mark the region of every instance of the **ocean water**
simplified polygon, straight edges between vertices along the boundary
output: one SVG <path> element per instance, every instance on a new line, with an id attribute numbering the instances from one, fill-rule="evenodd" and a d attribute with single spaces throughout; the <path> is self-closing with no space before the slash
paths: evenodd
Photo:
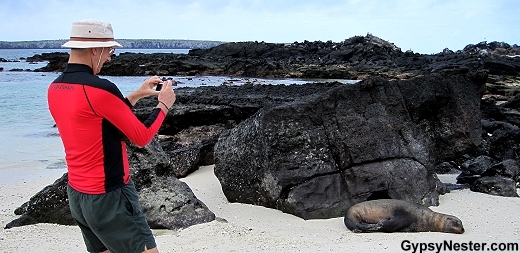
<path id="1" fill-rule="evenodd" d="M 49 72 L 33 72 L 32 70 L 45 66 L 46 62 L 32 64 L 25 62 L 24 58 L 47 52 L 68 52 L 68 49 L 0 49 L 0 58 L 18 62 L 0 62 L 0 68 L 4 68 L 0 73 L 0 184 L 11 181 L 19 180 L 18 173 L 11 172 L 27 171 L 27 173 L 45 173 L 49 170 L 55 170 L 62 171 L 66 169 L 62 144 L 47 106 L 46 94 L 48 85 L 60 74 Z M 191 77 L 181 76 L 172 76 L 178 83 L 178 87 L 196 87 L 204 85 L 240 85 L 245 83 L 266 84 L 302 84 L 316 80 L 239 78 L 208 76 Z M 150 76 L 105 76 L 117 85 L 125 96 L 139 87 Z M 152 53 L 156 52 L 179 53 L 187 53 L 189 50 L 169 50 L 141 49 L 126 50 L 116 50 L 116 53 L 127 52 L 133 52 Z M 25 71 L 9 71 L 13 69 L 22 69 Z M 339 80 L 347 83 L 352 82 L 347 80 Z"/>
<path id="2" fill-rule="evenodd" d="M 19 180 L 22 174 L 25 181 L 37 175 L 26 176 L 29 174 L 42 174 L 53 168 L 61 171 L 65 168 L 63 148 L 52 119 L 47 109 L 46 94 L 46 87 L 57 77 L 58 73 L 39 73 L 27 71 L 21 72 L 11 72 L 10 69 L 34 69 L 42 67 L 47 63 L 30 64 L 23 61 L 17 62 L 0 63 L 0 68 L 5 68 L 0 74 L 0 173 L 1 177 L 0 184 Z M 22 57 L 27 57 L 44 51 L 40 50 L 0 50 L 0 57 L 9 60 L 16 60 Z"/>

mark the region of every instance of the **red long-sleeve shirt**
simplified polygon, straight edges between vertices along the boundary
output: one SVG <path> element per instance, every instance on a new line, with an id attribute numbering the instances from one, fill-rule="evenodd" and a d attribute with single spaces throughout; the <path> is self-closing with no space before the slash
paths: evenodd
<path id="1" fill-rule="evenodd" d="M 112 82 L 94 75 L 92 70 L 89 66 L 78 64 L 69 64 L 65 70 L 48 88 L 48 103 L 50 112 L 55 121 L 64 146 L 68 171 L 69 185 L 76 190 L 88 194 L 102 194 L 126 185 L 130 180 L 128 159 L 125 142 L 123 140 L 124 135 L 139 146 L 143 146 L 150 142 L 159 129 L 166 115 L 160 108 L 155 109 L 146 121 L 142 122 L 135 116 L 131 110 L 132 105 Z"/>

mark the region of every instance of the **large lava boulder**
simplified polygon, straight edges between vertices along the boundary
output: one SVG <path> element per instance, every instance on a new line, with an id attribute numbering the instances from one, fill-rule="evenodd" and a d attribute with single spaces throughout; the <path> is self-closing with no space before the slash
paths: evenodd
<path id="1" fill-rule="evenodd" d="M 426 205 L 438 205 L 438 195 L 445 192 L 445 187 L 437 178 L 434 169 L 436 164 L 458 157 L 476 148 L 481 142 L 481 128 L 479 107 L 487 76 L 485 72 L 470 73 L 465 69 L 454 69 L 406 80 L 392 81 L 381 78 L 370 78 L 356 84 L 344 85 L 280 105 L 263 108 L 254 115 L 229 131 L 223 133 L 215 146 L 215 173 L 221 184 L 228 201 L 254 204 L 278 209 L 306 219 L 340 217 L 352 205 L 369 199 L 388 198 L 401 199 Z"/>

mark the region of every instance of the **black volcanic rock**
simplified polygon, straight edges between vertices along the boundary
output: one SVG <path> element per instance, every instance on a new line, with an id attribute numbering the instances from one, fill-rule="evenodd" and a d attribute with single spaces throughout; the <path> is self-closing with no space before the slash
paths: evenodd
<path id="1" fill-rule="evenodd" d="M 142 149 L 130 143 L 128 144 L 132 178 L 140 199 L 139 203 L 151 228 L 161 229 L 165 228 L 175 230 L 202 223 L 209 222 L 215 219 L 215 215 L 196 197 L 188 186 L 173 176 L 158 176 L 156 171 L 163 171 L 171 167 L 167 157 L 162 150 L 156 138 L 149 144 Z M 67 194 L 67 172 L 62 177 L 36 194 L 27 202 L 15 210 L 15 214 L 22 216 L 7 224 L 4 228 L 10 228 L 38 223 L 53 223 L 65 225 L 76 225 L 70 213 Z"/>
<path id="2" fill-rule="evenodd" d="M 39 223 L 53 223 L 67 225 L 74 225 L 75 223 L 70 213 L 67 194 L 67 172 L 62 177 L 58 179 L 52 184 L 46 187 L 32 197 L 25 203 L 13 211 L 17 215 L 21 215 L 20 217 L 6 224 L 5 228 L 10 228 Z"/>
<path id="3" fill-rule="evenodd" d="M 497 176 L 485 176 L 480 178 L 473 183 L 470 188 L 472 191 L 485 193 L 498 196 L 511 197 L 519 197 L 516 191 L 516 184 L 514 180 L 510 178 L 503 177 Z"/>
<path id="4" fill-rule="evenodd" d="M 37 54 L 33 56 L 26 59 L 27 62 L 32 62 L 49 61 L 49 63 L 44 67 L 34 70 L 37 72 L 56 72 L 63 71 L 65 68 L 69 58 L 69 54 L 68 53 L 60 52 L 56 52 L 54 53 L 47 53 Z"/>
<path id="5" fill-rule="evenodd" d="M 456 158 L 475 149 L 481 143 L 481 132 L 479 106 L 486 79 L 485 73 L 464 73 L 468 70 L 455 71 L 451 70 L 402 81 L 390 81 L 380 78 L 369 78 L 357 84 L 340 86 L 287 103 L 276 106 L 264 107 L 253 116 L 221 136 L 215 147 L 215 174 L 220 181 L 224 192 L 229 201 L 253 204 L 279 209 L 306 219 L 341 217 L 351 205 L 374 198 L 396 198 L 426 205 L 438 205 L 438 195 L 446 191 L 435 175 L 434 166 L 443 161 Z"/>
<path id="6" fill-rule="evenodd" d="M 393 79 L 405 79 L 447 69 L 467 68 L 471 71 L 487 70 L 489 74 L 515 76 L 520 72 L 520 57 L 509 57 L 518 52 L 518 47 L 496 42 L 468 46 L 463 50 L 455 52 L 448 49 L 433 55 L 418 54 L 410 51 L 404 52 L 394 44 L 369 34 L 365 36 L 356 36 L 341 42 L 322 41 L 282 44 L 259 42 L 230 42 L 206 49 L 191 49 L 188 54 L 159 53 L 148 54 L 123 53 L 114 57 L 111 62 L 106 63 L 100 74 L 132 76 L 139 75 L 159 75 L 182 76 L 205 75 L 254 77 L 279 77 L 362 79 L 371 76 L 381 76 Z M 47 66 L 37 71 L 60 71 L 66 62 L 64 58 L 54 58 Z"/>
<path id="7" fill-rule="evenodd" d="M 206 86 L 195 88 L 175 88 L 176 102 L 168 114 L 159 132 L 161 135 L 174 135 L 185 129 L 195 126 L 202 126 L 218 124 L 222 124 L 226 125 L 230 128 L 240 122 L 250 117 L 260 109 L 266 106 L 277 105 L 294 101 L 303 96 L 307 96 L 313 94 L 319 94 L 334 87 L 344 85 L 337 82 L 330 83 L 310 83 L 302 85 L 269 85 L 247 86 Z M 140 100 L 134 107 L 134 112 L 140 119 L 144 120 L 158 103 L 157 98 L 153 97 L 149 97 Z"/>
<path id="8" fill-rule="evenodd" d="M 469 160 L 462 164 L 461 168 L 462 172 L 457 178 L 457 183 L 462 184 L 471 184 L 481 177 L 482 172 L 483 173 L 495 165 L 496 161 L 492 158 L 488 156 L 483 155 L 473 159 Z"/>

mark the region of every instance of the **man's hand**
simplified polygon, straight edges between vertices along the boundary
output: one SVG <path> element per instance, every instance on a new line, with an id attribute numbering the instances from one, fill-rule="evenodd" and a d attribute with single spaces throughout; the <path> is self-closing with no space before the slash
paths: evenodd
<path id="1" fill-rule="evenodd" d="M 136 102 L 142 98 L 152 95 L 158 95 L 160 91 L 155 91 L 154 88 L 157 84 L 161 82 L 161 81 L 160 77 L 154 76 L 144 81 L 142 85 L 138 89 L 127 96 L 127 98 L 133 106 Z"/>
<path id="2" fill-rule="evenodd" d="M 166 114 L 168 111 L 173 105 L 176 99 L 176 96 L 172 87 L 173 83 L 172 80 L 167 80 L 163 82 L 163 86 L 159 92 L 158 97 L 159 105 L 158 103 L 157 107 L 162 109 Z"/>

